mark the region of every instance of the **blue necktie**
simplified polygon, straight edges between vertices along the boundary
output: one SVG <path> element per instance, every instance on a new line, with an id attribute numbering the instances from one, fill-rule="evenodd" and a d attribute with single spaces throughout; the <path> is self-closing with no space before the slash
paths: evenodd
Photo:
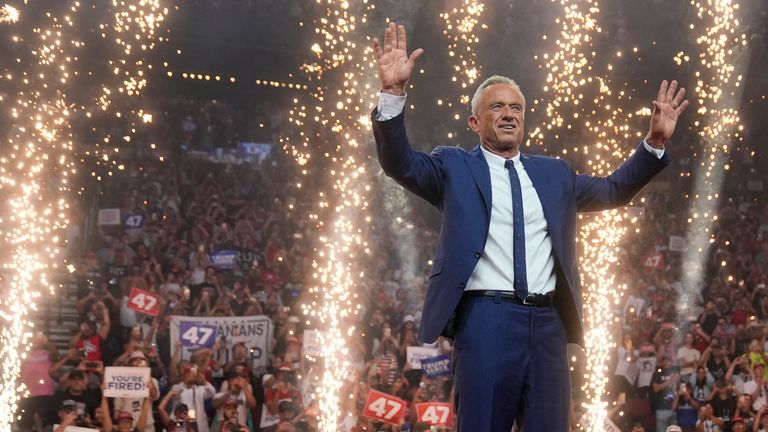
<path id="1" fill-rule="evenodd" d="M 515 292 L 519 298 L 524 299 L 528 294 L 525 251 L 525 238 L 524 215 L 521 184 L 512 160 L 506 160 L 505 166 L 509 173 L 511 186 L 513 210 L 513 229 L 514 233 L 513 244 L 514 276 L 514 288 Z"/>

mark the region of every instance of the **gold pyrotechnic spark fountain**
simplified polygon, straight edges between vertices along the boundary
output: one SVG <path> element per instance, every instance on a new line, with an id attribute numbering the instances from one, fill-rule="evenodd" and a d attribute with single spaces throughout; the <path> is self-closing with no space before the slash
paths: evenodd
<path id="1" fill-rule="evenodd" d="M 480 75 L 481 71 L 476 61 L 476 54 L 473 49 L 480 41 L 478 30 L 484 30 L 488 27 L 480 22 L 485 8 L 484 3 L 476 0 L 462 0 L 462 5 L 440 15 L 444 22 L 443 34 L 449 39 L 448 54 L 453 60 L 451 81 L 460 86 L 461 91 L 460 100 L 462 104 L 468 105 L 470 101 L 469 93 L 472 89 L 472 85 Z"/>
<path id="2" fill-rule="evenodd" d="M 582 170 L 594 175 L 608 175 L 634 148 L 633 144 L 642 139 L 640 132 L 631 133 L 628 121 L 634 116 L 651 114 L 648 110 L 628 110 L 632 95 L 623 90 L 617 90 L 611 80 L 613 65 L 608 63 L 603 70 L 595 70 L 596 54 L 593 43 L 602 30 L 598 22 L 600 7 L 598 0 L 559 0 L 561 13 L 555 20 L 558 26 L 558 35 L 555 39 L 553 51 L 534 57 L 544 63 L 540 67 L 546 74 L 544 90 L 547 100 L 534 100 L 532 112 L 539 108 L 544 111 L 545 117 L 541 125 L 533 130 L 526 145 L 543 144 L 544 140 L 554 141 L 577 138 L 582 141 L 570 148 L 563 147 L 561 153 L 569 159 L 581 162 Z M 607 404 L 604 398 L 609 375 L 607 363 L 614 348 L 616 335 L 611 333 L 615 319 L 613 310 L 623 297 L 627 286 L 617 283 L 615 276 L 618 272 L 618 250 L 629 223 L 635 222 L 622 210 L 614 210 L 591 216 L 578 215 L 581 223 L 578 240 L 581 251 L 579 263 L 583 280 L 586 364 L 582 392 L 586 411 L 581 429 L 602 432 Z M 614 58 L 622 58 L 622 51 L 617 51 Z"/>
<path id="3" fill-rule="evenodd" d="M 740 31 L 739 2 L 731 0 L 718 0 L 705 2 L 691 2 L 696 11 L 697 23 L 689 25 L 691 29 L 698 32 L 696 41 L 701 49 L 698 56 L 699 66 L 695 73 L 697 81 L 695 89 L 696 98 L 699 105 L 697 112 L 698 117 L 694 124 L 704 145 L 699 158 L 699 166 L 695 173 L 694 186 L 688 221 L 688 248 L 683 257 L 683 289 L 678 300 L 678 312 L 681 319 L 688 319 L 695 311 L 693 305 L 703 285 L 704 265 L 710 244 L 714 242 L 712 227 L 717 220 L 718 206 L 725 174 L 730 168 L 728 164 L 729 153 L 734 143 L 742 140 L 741 132 L 743 128 L 737 108 L 742 94 L 742 75 L 738 72 L 744 70 L 749 59 L 746 34 Z M 675 57 L 679 59 L 686 57 L 681 53 Z"/>
<path id="4" fill-rule="evenodd" d="M 49 273 L 60 271 L 59 259 L 60 234 L 69 222 L 67 216 L 69 205 L 67 200 L 73 177 L 77 172 L 74 161 L 74 147 L 70 120 L 78 108 L 69 98 L 71 80 L 82 72 L 77 70 L 78 55 L 86 44 L 77 38 L 78 29 L 73 18 L 80 12 L 80 2 L 73 1 L 59 13 L 46 12 L 41 27 L 30 27 L 24 36 L 12 36 L 12 42 L 29 49 L 24 58 L 16 60 L 27 67 L 16 76 L 7 73 L 5 79 L 15 85 L 15 94 L 9 98 L 11 119 L 5 153 L 0 158 L 0 192 L 4 206 L 0 215 L 0 231 L 6 246 L 2 262 L 5 279 L 0 291 L 0 354 L 2 358 L 2 382 L 0 386 L 0 432 L 10 431 L 17 412 L 18 399 L 25 389 L 18 381 L 21 363 L 29 349 L 28 343 L 31 335 L 30 313 L 37 310 L 36 301 L 44 295 L 49 298 L 53 295 L 53 287 L 49 281 Z M 118 43 L 129 55 L 133 43 L 143 51 L 153 48 L 154 30 L 162 20 L 165 10 L 158 14 L 158 1 L 140 0 L 129 4 L 115 1 L 115 31 L 123 34 Z M 145 85 L 142 68 L 125 73 L 126 79 L 116 93 L 134 94 Z M 110 64 L 118 75 L 127 63 L 124 58 L 119 61 L 120 67 Z M 103 109 L 112 102 L 102 97 L 100 101 Z M 79 107 L 89 117 L 91 113 L 84 107 Z M 11 10 L 6 6 L 4 14 Z"/>
<path id="5" fill-rule="evenodd" d="M 487 25 L 481 22 L 485 8 L 485 4 L 477 0 L 461 0 L 459 5 L 441 14 L 444 24 L 443 33 L 448 40 L 448 54 L 451 61 L 451 81 L 457 85 L 460 92 L 458 102 L 468 108 L 475 81 L 481 76 L 481 68 L 477 61 L 477 55 L 474 49 L 480 42 L 480 30 L 487 30 Z M 464 119 L 464 110 L 459 110 L 453 113 L 454 120 Z M 448 138 L 451 139 L 457 136 L 455 131 L 448 132 Z M 448 100 L 447 104 L 450 109 L 455 105 Z M 439 100 L 437 105 L 442 105 L 443 101 Z"/>
<path id="6" fill-rule="evenodd" d="M 313 396 L 319 400 L 320 429 L 329 432 L 337 431 L 343 401 L 341 388 L 352 364 L 346 340 L 355 336 L 355 321 L 360 308 L 355 290 L 365 271 L 358 265 L 369 251 L 364 228 L 372 221 L 369 213 L 370 173 L 367 167 L 371 157 L 366 141 L 369 134 L 370 121 L 368 117 L 377 91 L 370 81 L 376 75 L 369 41 L 359 36 L 368 20 L 367 14 L 374 7 L 366 0 L 354 3 L 337 0 L 318 0 L 326 12 L 315 20 L 317 41 L 309 48 L 315 60 L 304 65 L 303 70 L 310 81 L 311 97 L 307 102 L 295 98 L 290 120 L 297 130 L 292 136 L 280 138 L 285 150 L 303 167 L 303 174 L 310 172 L 308 165 L 314 158 L 326 164 L 325 173 L 328 184 L 324 191 L 319 191 L 316 212 L 309 217 L 316 222 L 320 237 L 313 266 L 316 285 L 308 290 L 313 298 L 302 305 L 306 318 L 321 327 L 323 371 L 319 389 Z"/>
<path id="7" fill-rule="evenodd" d="M 5 22 L 15 23 L 19 20 L 20 14 L 19 10 L 12 6 L 5 4 L 0 10 L 0 23 Z"/>
<path id="8" fill-rule="evenodd" d="M 3 260 L 3 269 L 6 277 L 0 298 L 0 356 L 2 360 L 2 381 L 0 385 L 0 432 L 9 431 L 16 416 L 19 394 L 25 390 L 17 381 L 20 371 L 21 362 L 29 350 L 28 342 L 31 335 L 30 313 L 37 310 L 36 301 L 43 294 L 50 296 L 53 292 L 47 273 L 58 269 L 57 259 L 61 230 L 68 224 L 66 193 L 70 186 L 70 176 L 76 173 L 70 156 L 73 148 L 69 119 L 71 112 L 65 99 L 65 88 L 71 77 L 72 51 L 79 47 L 78 43 L 67 39 L 73 31 L 74 23 L 68 14 L 60 18 L 48 13 L 45 26 L 32 29 L 29 64 L 33 65 L 19 76 L 11 78 L 18 87 L 11 110 L 12 124 L 6 144 L 6 152 L 0 159 L 0 185 L 3 203 L 0 227 L 7 253 Z M 70 13 L 77 13 L 79 4 L 75 1 L 69 9 Z"/>

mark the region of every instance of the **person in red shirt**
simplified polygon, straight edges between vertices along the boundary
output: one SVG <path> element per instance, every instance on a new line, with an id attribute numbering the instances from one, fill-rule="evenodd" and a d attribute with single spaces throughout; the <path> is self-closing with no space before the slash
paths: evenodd
<path id="1" fill-rule="evenodd" d="M 82 321 L 79 326 L 79 332 L 73 336 L 70 342 L 70 348 L 75 348 L 84 352 L 86 361 L 102 361 L 101 344 L 108 337 L 110 329 L 110 321 L 108 309 L 106 307 L 102 309 L 103 313 L 103 324 L 98 330 L 95 323 L 87 319 Z"/>

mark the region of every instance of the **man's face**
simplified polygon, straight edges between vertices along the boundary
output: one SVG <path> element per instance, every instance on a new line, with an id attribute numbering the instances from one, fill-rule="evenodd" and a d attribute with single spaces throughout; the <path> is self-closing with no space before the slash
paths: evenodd
<path id="1" fill-rule="evenodd" d="M 70 389 L 74 392 L 81 392 L 85 390 L 87 385 L 85 379 L 83 378 L 72 378 L 70 381 Z"/>
<path id="2" fill-rule="evenodd" d="M 89 324 L 84 322 L 80 324 L 80 330 L 83 336 L 87 338 L 88 337 L 92 336 L 94 334 L 92 328 Z"/>
<path id="3" fill-rule="evenodd" d="M 190 368 L 184 372 L 183 376 L 183 380 L 186 384 L 190 384 L 196 381 L 198 376 L 198 371 L 196 367 L 192 367 Z"/>
<path id="4" fill-rule="evenodd" d="M 235 366 L 234 370 L 238 377 L 243 377 L 241 378 L 247 377 L 248 373 L 246 368 L 244 367 L 246 366 L 239 365 L 237 366 Z"/>
<path id="5" fill-rule="evenodd" d="M 182 421 L 186 421 L 188 416 L 188 410 L 186 409 L 178 409 L 174 411 L 174 414 L 177 420 Z"/>
<path id="6" fill-rule="evenodd" d="M 739 422 L 732 425 L 732 432 L 744 432 L 746 429 L 745 425 L 743 422 Z"/>
<path id="7" fill-rule="evenodd" d="M 765 368 L 764 367 L 762 364 L 756 364 L 754 368 L 754 374 L 758 379 L 763 377 Z"/>
<path id="8" fill-rule="evenodd" d="M 122 419 L 117 422 L 117 428 L 118 432 L 127 432 L 131 431 L 132 427 L 132 420 L 128 419 Z"/>
<path id="9" fill-rule="evenodd" d="M 525 107 L 525 101 L 523 95 L 511 86 L 507 84 L 500 83 L 491 85 L 485 89 L 476 108 L 477 112 L 469 117 L 469 127 L 478 134 L 483 145 L 494 153 L 509 152 L 515 153 L 518 151 L 524 135 Z"/>
<path id="10" fill-rule="evenodd" d="M 223 415 L 225 419 L 229 419 L 235 417 L 237 414 L 237 404 L 225 404 L 223 408 Z"/>

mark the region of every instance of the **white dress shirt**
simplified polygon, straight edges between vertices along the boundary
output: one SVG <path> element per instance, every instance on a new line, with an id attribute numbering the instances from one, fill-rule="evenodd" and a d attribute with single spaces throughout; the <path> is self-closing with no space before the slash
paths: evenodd
<path id="1" fill-rule="evenodd" d="M 505 167 L 506 159 L 487 150 L 480 146 L 490 171 L 492 198 L 490 225 L 484 251 L 468 281 L 465 290 L 491 290 L 514 291 L 513 228 L 513 215 L 511 185 L 508 171 Z M 554 270 L 554 256 L 552 252 L 552 244 L 540 199 L 522 163 L 519 154 L 512 158 L 521 184 L 524 214 L 525 232 L 526 268 L 529 293 L 547 294 L 554 291 L 556 286 L 556 278 Z M 376 120 L 385 121 L 395 117 L 404 110 L 406 95 L 398 96 L 381 92 L 379 96 Z M 654 149 L 643 140 L 644 148 L 659 158 L 663 157 L 664 149 Z"/>
<path id="2" fill-rule="evenodd" d="M 212 384 L 205 382 L 205 385 L 191 385 L 189 386 L 184 383 L 178 383 L 171 388 L 176 391 L 175 402 L 174 406 L 179 403 L 183 403 L 187 405 L 189 412 L 189 417 L 193 418 L 192 410 L 197 423 L 198 432 L 209 432 L 209 424 L 204 404 L 205 400 L 211 399 L 215 395 L 216 391 Z"/>

